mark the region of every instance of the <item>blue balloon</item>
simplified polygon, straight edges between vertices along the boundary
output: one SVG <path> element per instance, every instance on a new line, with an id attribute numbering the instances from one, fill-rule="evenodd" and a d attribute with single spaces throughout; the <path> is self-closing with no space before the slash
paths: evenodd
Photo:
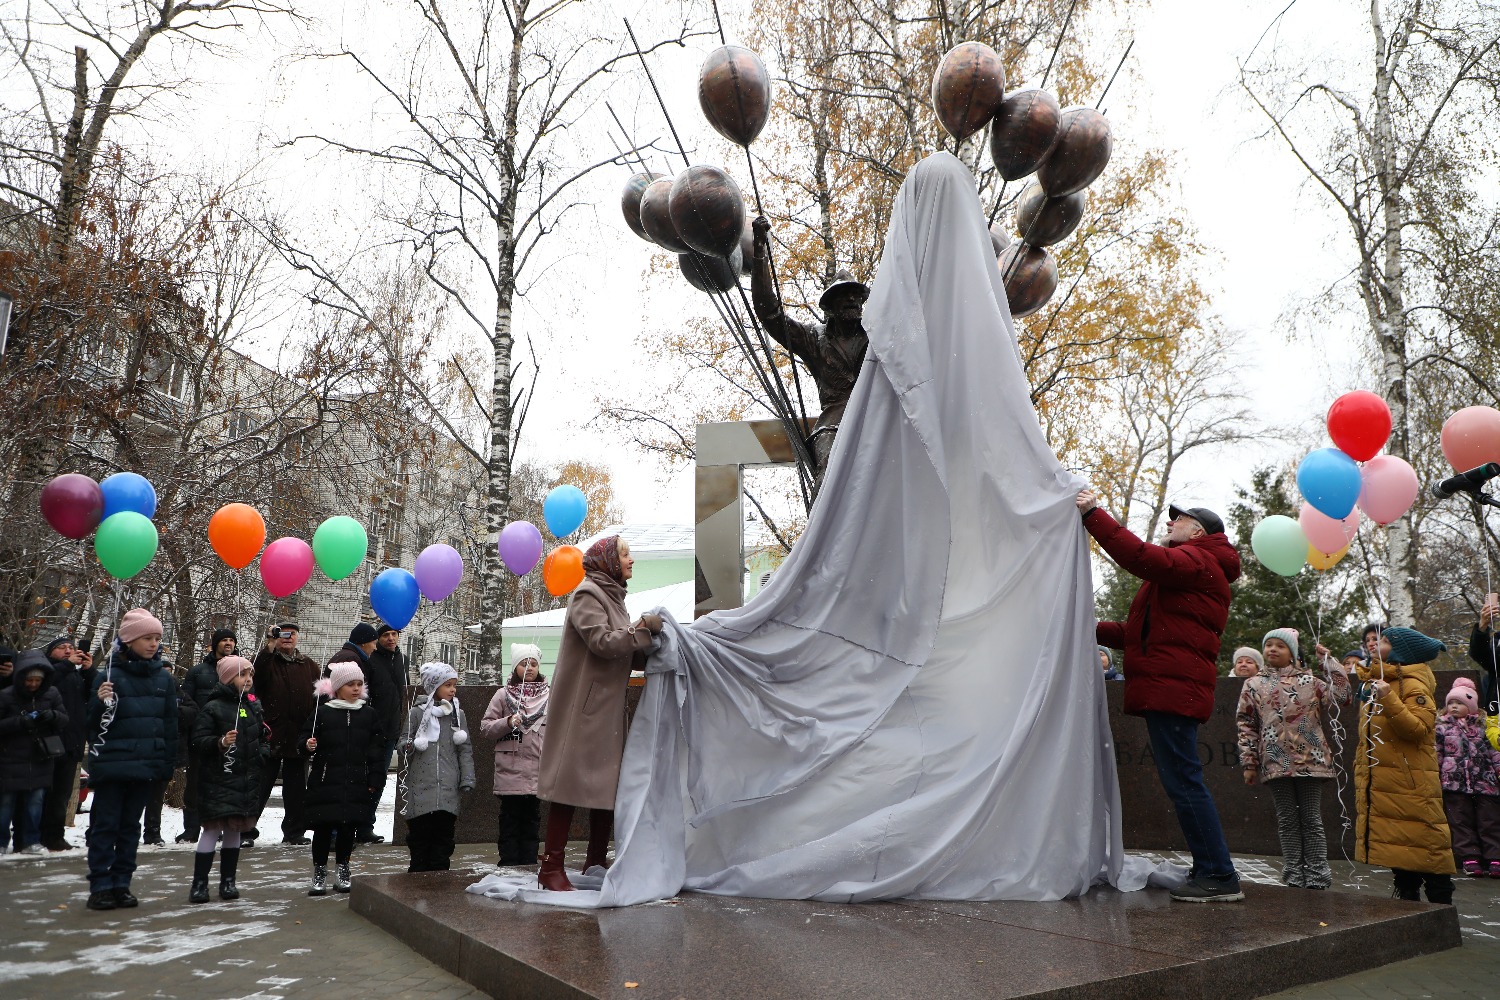
<path id="1" fill-rule="evenodd" d="M 587 515 L 587 500 L 582 491 L 575 486 L 563 485 L 554 488 L 546 496 L 543 507 L 544 518 L 550 531 L 556 538 L 560 539 L 575 532 L 583 523 Z"/>
<path id="2" fill-rule="evenodd" d="M 404 569 L 388 568 L 376 576 L 370 587 L 370 600 L 372 608 L 382 621 L 397 629 L 404 629 L 414 616 L 418 607 L 420 596 L 419 586 L 413 574 Z"/>
<path id="3" fill-rule="evenodd" d="M 157 496 L 153 486 L 144 477 L 132 472 L 122 472 L 111 475 L 100 482 L 99 486 L 104 498 L 103 520 L 117 513 L 131 511 L 142 514 L 149 519 L 154 517 L 157 507 Z"/>
<path id="4" fill-rule="evenodd" d="M 1354 508 L 1360 494 L 1362 483 L 1359 467 L 1353 459 L 1337 448 L 1325 448 L 1310 452 L 1298 467 L 1296 484 L 1306 501 L 1323 514 L 1336 519 L 1347 517 Z"/>

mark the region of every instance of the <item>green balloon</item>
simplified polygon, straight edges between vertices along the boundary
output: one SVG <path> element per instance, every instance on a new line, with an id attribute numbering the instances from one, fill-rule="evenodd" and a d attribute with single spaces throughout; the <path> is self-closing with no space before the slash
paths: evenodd
<path id="1" fill-rule="evenodd" d="M 316 563 L 327 578 L 333 581 L 342 580 L 355 572 L 366 557 L 368 549 L 368 536 L 362 525 L 351 517 L 340 515 L 325 520 L 315 531 L 312 541 L 312 548 Z"/>
<path id="2" fill-rule="evenodd" d="M 135 576 L 148 565 L 156 553 L 158 545 L 158 532 L 151 520 L 139 512 L 122 511 L 112 515 L 99 524 L 94 541 L 96 555 L 105 570 L 115 579 L 126 580 Z"/>
<path id="3" fill-rule="evenodd" d="M 1252 550 L 1261 563 L 1279 575 L 1290 577 L 1301 571 L 1307 559 L 1309 543 L 1299 524 L 1293 519 L 1284 515 L 1271 515 L 1259 522 L 1252 532 L 1251 541 Z"/>

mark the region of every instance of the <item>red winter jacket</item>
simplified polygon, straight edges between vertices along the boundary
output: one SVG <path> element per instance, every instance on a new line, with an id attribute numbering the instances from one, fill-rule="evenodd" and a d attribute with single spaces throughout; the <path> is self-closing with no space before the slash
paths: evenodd
<path id="1" fill-rule="evenodd" d="M 1084 514 L 1083 523 L 1092 536 L 1119 566 L 1144 581 L 1132 602 L 1126 622 L 1098 622 L 1096 633 L 1098 644 L 1126 651 L 1124 709 L 1129 715 L 1158 710 L 1204 721 L 1211 716 L 1217 673 L 1216 662 L 1231 600 L 1230 583 L 1240 576 L 1240 555 L 1222 532 L 1206 534 L 1186 542 L 1160 546 L 1142 541 L 1099 507 Z"/>

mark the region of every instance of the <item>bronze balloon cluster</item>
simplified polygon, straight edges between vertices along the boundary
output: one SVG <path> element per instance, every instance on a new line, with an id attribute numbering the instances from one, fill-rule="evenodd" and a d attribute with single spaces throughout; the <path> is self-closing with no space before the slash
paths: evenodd
<path id="1" fill-rule="evenodd" d="M 637 173 L 628 180 L 622 195 L 622 209 L 627 223 L 637 235 L 677 255 L 682 272 L 693 286 L 705 292 L 725 292 L 736 287 L 741 274 L 748 274 L 752 263 L 751 235 L 742 190 L 729 174 L 716 166 L 693 165 L 672 178 L 648 172 Z M 764 129 L 770 110 L 770 78 L 760 58 L 749 49 L 726 44 L 709 54 L 699 72 L 699 101 L 706 119 L 723 137 L 746 148 Z"/>
<path id="2" fill-rule="evenodd" d="M 959 142 L 990 126 L 989 147 L 996 170 L 1007 183 L 1036 173 L 1016 202 L 1015 228 L 1021 242 L 1012 243 L 998 225 L 990 231 L 1013 317 L 1024 317 L 1042 308 L 1055 293 L 1058 277 L 1055 259 L 1047 249 L 1071 235 L 1082 219 L 1086 205 L 1086 188 L 1102 174 L 1110 159 L 1113 139 L 1108 121 L 1098 110 L 1086 107 L 1061 108 L 1054 95 L 1039 89 L 1023 89 L 1006 97 L 1004 68 L 998 52 L 981 42 L 963 42 L 948 52 L 940 63 L 932 85 L 932 106 L 942 126 Z"/>

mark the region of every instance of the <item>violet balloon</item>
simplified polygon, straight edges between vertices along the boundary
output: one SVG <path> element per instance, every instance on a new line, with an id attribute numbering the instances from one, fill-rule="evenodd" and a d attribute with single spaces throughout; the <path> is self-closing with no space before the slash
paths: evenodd
<path id="1" fill-rule="evenodd" d="M 543 548 L 543 540 L 540 530 L 528 521 L 510 523 L 500 532 L 497 542 L 498 553 L 510 571 L 517 576 L 522 576 L 531 571 L 540 559 Z"/>
<path id="2" fill-rule="evenodd" d="M 1379 455 L 1363 464 L 1361 471 L 1362 486 L 1358 501 L 1359 508 L 1377 524 L 1387 525 L 1402 517 L 1415 501 L 1420 488 L 1416 473 L 1406 461 L 1393 455 Z"/>
<path id="3" fill-rule="evenodd" d="M 85 537 L 98 526 L 102 519 L 105 500 L 99 484 L 90 477 L 75 472 L 56 476 L 44 486 L 40 498 L 40 509 L 45 520 L 64 537 L 77 540 Z"/>
<path id="4" fill-rule="evenodd" d="M 1351 543 L 1357 534 L 1360 514 L 1357 509 L 1342 519 L 1332 518 L 1318 510 L 1309 503 L 1304 502 L 1299 515 L 1298 522 L 1309 544 L 1322 555 L 1333 555 Z"/>
<path id="5" fill-rule="evenodd" d="M 430 601 L 441 601 L 453 593 L 458 587 L 463 575 L 463 563 L 460 554 L 450 545 L 439 543 L 427 546 L 416 558 L 413 573 L 422 594 Z"/>
<path id="6" fill-rule="evenodd" d="M 307 583 L 312 573 L 315 562 L 311 546 L 303 539 L 292 537 L 283 537 L 272 541 L 260 554 L 260 574 L 266 590 L 273 598 L 281 599 L 291 595 Z"/>

